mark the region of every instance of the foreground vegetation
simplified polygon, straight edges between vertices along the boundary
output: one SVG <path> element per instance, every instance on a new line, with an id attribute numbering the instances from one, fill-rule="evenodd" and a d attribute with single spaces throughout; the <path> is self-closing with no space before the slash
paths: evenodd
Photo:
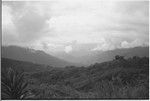
<path id="1" fill-rule="evenodd" d="M 125 59 L 121 56 L 116 56 L 114 60 L 108 62 L 98 63 L 92 65 L 87 67 L 77 67 L 71 66 L 63 68 L 55 68 L 49 67 L 48 69 L 44 69 L 43 71 L 38 70 L 33 72 L 25 71 L 25 82 L 29 84 L 24 88 L 27 92 L 26 97 L 22 98 L 25 99 L 148 99 L 149 97 L 149 58 L 145 57 L 139 58 L 141 57 L 135 57 L 137 56 L 131 58 Z M 2 63 L 2 68 L 3 71 L 7 70 L 3 67 L 7 65 Z M 7 99 L 9 98 L 2 95 L 2 99 Z M 2 87 L 2 94 L 3 92 L 4 94 L 3 89 L 6 87 Z M 15 68 L 17 65 L 12 66 Z M 25 69 L 22 67 L 23 70 L 27 70 Z M 19 98 L 21 97 L 17 98 L 15 99 L 21 99 Z"/>

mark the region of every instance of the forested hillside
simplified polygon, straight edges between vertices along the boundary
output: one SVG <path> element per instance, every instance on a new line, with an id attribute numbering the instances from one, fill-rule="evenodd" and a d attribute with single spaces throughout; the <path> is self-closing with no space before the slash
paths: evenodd
<path id="1" fill-rule="evenodd" d="M 117 56 L 111 61 L 101 63 L 97 63 L 87 67 L 78 67 L 70 66 L 63 68 L 52 68 L 46 71 L 41 71 L 31 72 L 25 75 L 25 81 L 29 84 L 26 88 L 28 96 L 23 99 L 105 99 L 139 99 L 148 99 L 149 97 L 149 58 L 147 57 L 137 57 L 135 56 L 131 58 L 125 59 L 121 56 Z M 15 69 L 23 67 L 26 63 L 23 64 L 22 62 L 10 60 L 5 65 L 7 59 L 2 59 L 2 69 L 12 65 Z M 9 99 L 8 97 L 2 96 L 2 99 Z M 26 72 L 26 68 L 22 68 L 25 70 Z M 2 89 L 4 89 L 3 86 Z M 19 64 L 21 63 L 22 65 Z M 1 92 L 4 93 L 6 92 Z"/>
<path id="2" fill-rule="evenodd" d="M 7 58 L 2 58 L 1 60 L 1 64 L 2 68 L 0 69 L 4 70 L 10 68 L 12 68 L 19 71 L 30 72 L 44 71 L 50 69 L 54 67 L 51 66 L 43 65 L 39 64 L 37 64 L 30 62 L 20 61 Z"/>

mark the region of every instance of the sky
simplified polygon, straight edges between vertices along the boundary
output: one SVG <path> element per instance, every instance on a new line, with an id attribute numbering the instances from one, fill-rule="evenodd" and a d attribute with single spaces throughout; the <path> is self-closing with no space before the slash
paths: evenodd
<path id="1" fill-rule="evenodd" d="M 85 52 L 101 50 L 103 51 L 112 50 L 118 48 L 129 48 L 138 46 L 142 46 L 149 45 L 149 5 L 148 1 L 123 1 L 101 0 L 51 0 L 49 1 L 3 1 L 2 4 L 2 45 L 14 45 L 31 48 L 39 50 L 43 50 L 48 53 L 55 54 L 59 52 L 64 52 L 68 54 L 75 52 Z"/>

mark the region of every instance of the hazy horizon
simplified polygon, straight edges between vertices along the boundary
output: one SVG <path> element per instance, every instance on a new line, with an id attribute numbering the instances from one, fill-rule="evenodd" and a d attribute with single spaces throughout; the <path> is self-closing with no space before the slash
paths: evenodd
<path id="1" fill-rule="evenodd" d="M 75 53 L 82 54 L 94 51 L 100 50 L 104 51 L 111 50 L 118 48 L 130 48 L 138 46 L 149 46 L 149 1 L 118 1 L 90 0 L 86 0 L 86 2 L 82 0 L 52 0 L 50 1 L 43 1 L 45 2 L 37 1 L 24 1 L 20 2 L 14 1 L 2 1 L 2 45 L 15 45 L 23 47 L 27 47 L 32 48 L 38 50 L 42 50 L 53 55 L 59 53 L 64 52 L 71 55 Z"/>

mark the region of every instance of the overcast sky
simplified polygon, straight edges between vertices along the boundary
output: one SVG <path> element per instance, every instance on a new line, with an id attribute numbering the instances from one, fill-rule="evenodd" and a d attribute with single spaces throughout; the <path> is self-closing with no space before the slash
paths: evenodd
<path id="1" fill-rule="evenodd" d="M 138 46 L 149 45 L 149 8 L 148 1 L 120 1 L 96 0 L 50 0 L 52 1 L 39 2 L 27 1 L 29 2 L 22 1 L 18 2 L 8 1 L 2 1 L 2 45 L 15 45 L 37 49 L 42 50 L 53 53 L 62 52 L 70 53 L 74 51 L 82 51 L 82 52 L 86 51 L 107 50 L 111 50 L 117 48 L 126 48 Z"/>

